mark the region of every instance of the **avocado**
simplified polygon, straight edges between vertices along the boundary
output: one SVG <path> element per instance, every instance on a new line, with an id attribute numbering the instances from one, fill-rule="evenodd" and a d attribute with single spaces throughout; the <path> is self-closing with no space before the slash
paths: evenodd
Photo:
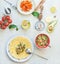
<path id="1" fill-rule="evenodd" d="M 23 20 L 22 23 L 21 27 L 26 30 L 30 28 L 30 22 L 27 20 Z"/>
<path id="2" fill-rule="evenodd" d="M 47 31 L 51 33 L 52 32 L 54 31 L 54 28 L 57 23 L 57 21 L 55 20 L 49 23 Z"/>

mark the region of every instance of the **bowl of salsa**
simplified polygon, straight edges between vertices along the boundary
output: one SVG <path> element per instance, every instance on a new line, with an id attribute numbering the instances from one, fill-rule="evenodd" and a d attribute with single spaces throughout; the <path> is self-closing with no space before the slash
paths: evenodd
<path id="1" fill-rule="evenodd" d="M 48 35 L 44 34 L 40 34 L 36 36 L 35 42 L 37 47 L 40 48 L 44 48 L 48 47 L 50 43 L 50 39 Z"/>

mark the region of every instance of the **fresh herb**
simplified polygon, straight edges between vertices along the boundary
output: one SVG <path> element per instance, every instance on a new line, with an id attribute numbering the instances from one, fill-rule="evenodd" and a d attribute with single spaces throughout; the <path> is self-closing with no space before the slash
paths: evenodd
<path id="1" fill-rule="evenodd" d="M 18 54 L 22 53 L 25 49 L 25 44 L 21 43 L 17 45 L 16 50 L 17 55 Z"/>
<path id="2" fill-rule="evenodd" d="M 38 18 L 39 17 L 39 13 L 35 11 L 31 13 L 33 14 L 32 15 Z"/>
<path id="3" fill-rule="evenodd" d="M 16 29 L 17 32 L 18 30 L 18 29 L 17 25 L 13 24 L 11 24 L 10 26 L 9 24 L 9 29 Z"/>

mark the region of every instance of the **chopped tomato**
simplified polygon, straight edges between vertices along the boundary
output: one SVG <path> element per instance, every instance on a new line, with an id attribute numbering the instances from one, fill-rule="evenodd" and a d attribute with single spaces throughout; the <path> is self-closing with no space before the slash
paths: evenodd
<path id="1" fill-rule="evenodd" d="M 10 24 L 7 22 L 3 24 L 6 26 L 8 26 Z"/>
<path id="2" fill-rule="evenodd" d="M 8 19 L 8 23 L 12 23 L 12 22 L 11 18 L 9 21 Z"/>
<path id="3" fill-rule="evenodd" d="M 3 21 L 0 21 L 0 25 L 3 24 Z"/>
<path id="4" fill-rule="evenodd" d="M 2 18 L 2 21 L 6 21 L 4 20 L 6 19 L 4 15 Z"/>
<path id="5" fill-rule="evenodd" d="M 6 29 L 6 26 L 2 25 L 1 28 L 2 29 Z"/>
<path id="6" fill-rule="evenodd" d="M 10 20 L 10 16 L 6 16 L 6 20 Z"/>

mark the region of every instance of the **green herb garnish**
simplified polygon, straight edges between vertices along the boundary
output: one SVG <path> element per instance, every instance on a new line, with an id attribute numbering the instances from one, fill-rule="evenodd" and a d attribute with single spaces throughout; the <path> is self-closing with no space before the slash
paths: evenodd
<path id="1" fill-rule="evenodd" d="M 16 29 L 17 32 L 18 30 L 18 29 L 17 25 L 13 24 L 11 24 L 10 26 L 9 24 L 9 29 Z"/>
<path id="2" fill-rule="evenodd" d="M 25 44 L 21 43 L 17 45 L 16 50 L 17 55 L 18 54 L 22 53 L 25 49 Z"/>
<path id="3" fill-rule="evenodd" d="M 31 13 L 33 14 L 32 15 L 38 18 L 39 17 L 39 13 L 35 11 Z"/>

